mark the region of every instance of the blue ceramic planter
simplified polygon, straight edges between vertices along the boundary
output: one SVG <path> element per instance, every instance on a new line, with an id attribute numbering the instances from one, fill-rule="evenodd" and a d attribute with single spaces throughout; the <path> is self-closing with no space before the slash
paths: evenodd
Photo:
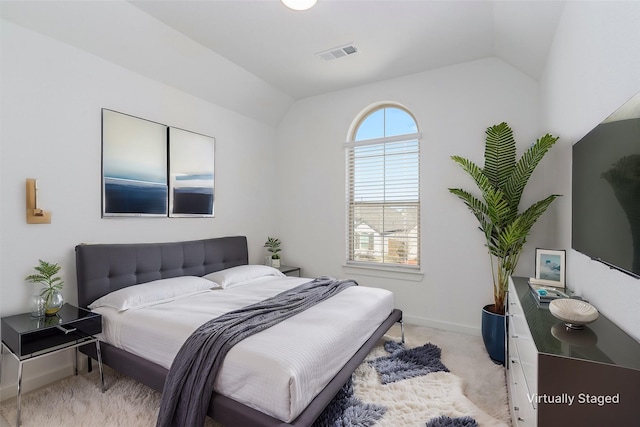
<path id="1" fill-rule="evenodd" d="M 489 304 L 482 309 L 482 335 L 485 347 L 491 359 L 495 362 L 504 365 L 505 361 L 505 316 L 493 313 L 488 310 Z"/>

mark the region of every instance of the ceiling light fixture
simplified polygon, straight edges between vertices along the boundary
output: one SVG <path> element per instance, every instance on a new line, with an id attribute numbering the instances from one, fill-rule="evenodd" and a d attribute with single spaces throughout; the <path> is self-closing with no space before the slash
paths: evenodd
<path id="1" fill-rule="evenodd" d="M 289 8 L 293 10 L 301 11 L 310 9 L 316 4 L 317 0 L 281 0 L 284 5 Z"/>

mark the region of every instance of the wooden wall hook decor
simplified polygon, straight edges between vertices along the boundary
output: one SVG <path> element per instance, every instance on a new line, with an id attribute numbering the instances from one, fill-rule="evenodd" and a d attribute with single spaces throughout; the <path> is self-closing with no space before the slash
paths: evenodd
<path id="1" fill-rule="evenodd" d="M 51 212 L 46 211 L 38 207 L 38 180 L 29 178 L 26 181 L 26 219 L 28 224 L 51 224 Z"/>

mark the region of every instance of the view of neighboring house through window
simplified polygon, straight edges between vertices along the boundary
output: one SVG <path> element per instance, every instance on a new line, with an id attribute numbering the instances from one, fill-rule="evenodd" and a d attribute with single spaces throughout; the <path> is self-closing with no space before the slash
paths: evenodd
<path id="1" fill-rule="evenodd" d="M 419 135 L 416 121 L 406 109 L 395 105 L 385 105 L 376 108 L 364 116 L 355 128 L 351 140 L 346 143 L 348 188 L 347 201 L 349 229 L 347 262 L 352 263 L 419 267 L 420 253 Z"/>

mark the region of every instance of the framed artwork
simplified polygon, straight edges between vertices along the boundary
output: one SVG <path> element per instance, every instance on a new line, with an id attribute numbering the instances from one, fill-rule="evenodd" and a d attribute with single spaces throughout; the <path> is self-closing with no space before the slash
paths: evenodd
<path id="1" fill-rule="evenodd" d="M 135 216 L 166 217 L 168 212 L 167 163 L 167 127 L 161 124 L 103 108 L 102 115 L 102 217 Z"/>
<path id="2" fill-rule="evenodd" d="M 538 281 L 535 283 L 564 288 L 565 287 L 566 265 L 566 250 L 553 250 L 537 248 L 536 249 L 535 277 Z"/>
<path id="3" fill-rule="evenodd" d="M 169 126 L 169 217 L 214 217 L 214 158 L 215 138 Z"/>

